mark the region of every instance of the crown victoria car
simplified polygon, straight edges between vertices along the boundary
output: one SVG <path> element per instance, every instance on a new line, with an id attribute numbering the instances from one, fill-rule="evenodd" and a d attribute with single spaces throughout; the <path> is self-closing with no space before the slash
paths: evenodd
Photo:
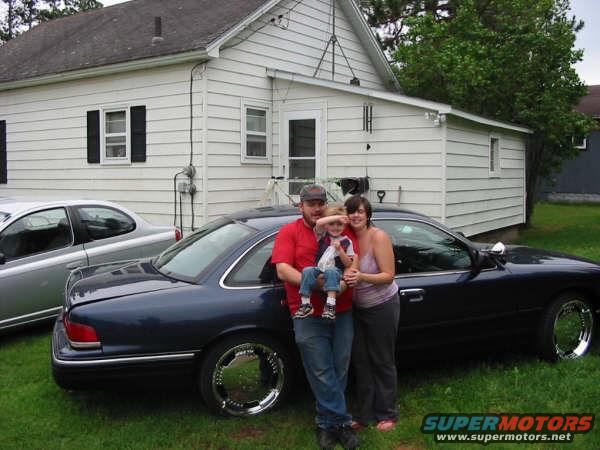
<path id="1" fill-rule="evenodd" d="M 298 365 L 283 285 L 277 280 L 270 258 L 276 234 L 281 226 L 299 218 L 297 209 L 269 207 L 245 211 L 218 219 L 164 251 L 160 256 L 125 265 L 91 267 L 72 272 L 63 310 L 54 327 L 52 351 L 53 376 L 59 385 L 68 389 L 83 388 L 118 378 L 163 374 L 186 373 L 195 378 L 207 406 L 215 413 L 244 416 L 265 412 L 281 402 L 291 388 Z M 495 245 L 493 250 L 473 243 L 423 215 L 389 208 L 374 210 L 373 222 L 391 235 L 396 262 L 396 276 L 401 302 L 398 350 L 434 350 L 442 344 L 464 346 L 465 342 L 525 334 L 544 359 L 581 358 L 590 347 L 600 304 L 600 266 L 592 261 L 527 247 Z"/>
<path id="2" fill-rule="evenodd" d="M 173 226 L 153 226 L 134 213 L 114 203 L 94 200 L 45 200 L 24 198 L 0 198 L 0 282 L 3 290 L 0 296 L 0 331 L 9 330 L 57 317 L 63 303 L 65 283 L 72 269 L 82 266 L 118 261 L 137 259 L 158 254 L 182 236 Z"/>

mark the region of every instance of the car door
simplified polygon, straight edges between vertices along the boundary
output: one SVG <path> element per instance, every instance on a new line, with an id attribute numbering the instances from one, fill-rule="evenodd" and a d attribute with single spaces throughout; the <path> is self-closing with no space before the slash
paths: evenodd
<path id="1" fill-rule="evenodd" d="M 516 316 L 516 303 L 509 291 L 509 274 L 499 265 L 491 263 L 477 271 L 472 271 L 471 253 L 467 245 L 441 228 L 424 220 L 394 219 L 385 220 L 379 219 L 374 222 L 389 234 L 392 240 L 396 265 L 396 277 L 401 303 L 399 348 L 436 346 L 501 334 L 510 329 L 510 318 Z"/>
<path id="2" fill-rule="evenodd" d="M 0 298 L 0 328 L 36 320 L 55 315 L 63 302 L 65 282 L 70 270 L 88 263 L 82 244 L 74 245 L 74 235 L 71 221 L 67 210 L 61 207 L 36 211 L 15 219 L 0 232 L 0 252 L 4 254 L 5 263 L 0 265 L 0 285 L 2 290 Z"/>
<path id="3" fill-rule="evenodd" d="M 135 220 L 125 213 L 114 208 L 102 205 L 79 205 L 73 207 L 80 224 L 85 241 L 84 246 L 88 257 L 89 265 L 94 265 L 117 261 L 122 261 L 138 259 L 146 255 L 143 248 L 152 244 L 142 236 L 135 236 L 136 224 Z"/>
<path id="4" fill-rule="evenodd" d="M 267 329 L 275 329 L 291 337 L 291 321 L 286 301 L 286 296 L 283 283 L 277 278 L 275 266 L 271 262 L 271 256 L 276 234 L 272 234 L 254 244 L 239 257 L 222 276 L 219 283 L 223 290 L 224 296 L 233 303 L 240 302 L 245 303 L 252 302 L 258 313 L 255 318 L 260 327 Z"/>

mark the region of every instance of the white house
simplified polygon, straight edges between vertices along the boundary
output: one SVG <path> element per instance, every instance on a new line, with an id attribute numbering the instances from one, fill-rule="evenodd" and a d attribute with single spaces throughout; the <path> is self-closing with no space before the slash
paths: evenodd
<path id="1" fill-rule="evenodd" d="M 285 178 L 278 187 L 295 193 L 299 185 L 292 178 L 328 180 L 343 177 L 369 177 L 370 190 L 365 194 L 375 203 L 383 191 L 383 202 L 422 212 L 470 235 L 525 222 L 525 143 L 529 129 L 456 110 L 450 106 L 402 95 L 383 53 L 353 0 L 137 0 L 44 23 L 0 47 L 0 196 L 33 195 L 99 198 L 120 202 L 156 224 L 174 221 L 174 200 L 182 205 L 184 228 L 196 225 L 233 211 L 258 205 L 272 176 Z M 192 181 L 196 194 L 174 192 L 174 185 L 186 191 Z"/>

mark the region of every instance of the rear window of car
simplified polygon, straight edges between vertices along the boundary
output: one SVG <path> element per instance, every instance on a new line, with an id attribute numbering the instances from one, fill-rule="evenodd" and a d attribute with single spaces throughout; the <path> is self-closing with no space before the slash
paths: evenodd
<path id="1" fill-rule="evenodd" d="M 186 281 L 194 281 L 201 275 L 203 271 L 215 264 L 219 259 L 227 254 L 231 249 L 256 232 L 256 230 L 240 223 L 223 218 L 208 224 L 201 229 L 183 239 L 163 252 L 154 262 L 154 266 L 162 273 L 170 277 Z"/>

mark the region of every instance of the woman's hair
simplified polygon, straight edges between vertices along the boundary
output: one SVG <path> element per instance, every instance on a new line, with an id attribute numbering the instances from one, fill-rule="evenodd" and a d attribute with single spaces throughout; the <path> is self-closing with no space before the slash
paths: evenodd
<path id="1" fill-rule="evenodd" d="M 371 219 L 372 215 L 372 208 L 371 204 L 368 199 L 359 195 L 356 195 L 351 197 L 346 200 L 344 205 L 348 214 L 351 214 L 355 212 L 362 206 L 365 210 L 367 217 L 367 227 L 372 225 Z"/>
<path id="2" fill-rule="evenodd" d="M 325 211 L 323 215 L 324 217 L 336 215 L 346 215 L 346 209 L 344 206 L 340 205 L 333 205 L 325 209 Z"/>

